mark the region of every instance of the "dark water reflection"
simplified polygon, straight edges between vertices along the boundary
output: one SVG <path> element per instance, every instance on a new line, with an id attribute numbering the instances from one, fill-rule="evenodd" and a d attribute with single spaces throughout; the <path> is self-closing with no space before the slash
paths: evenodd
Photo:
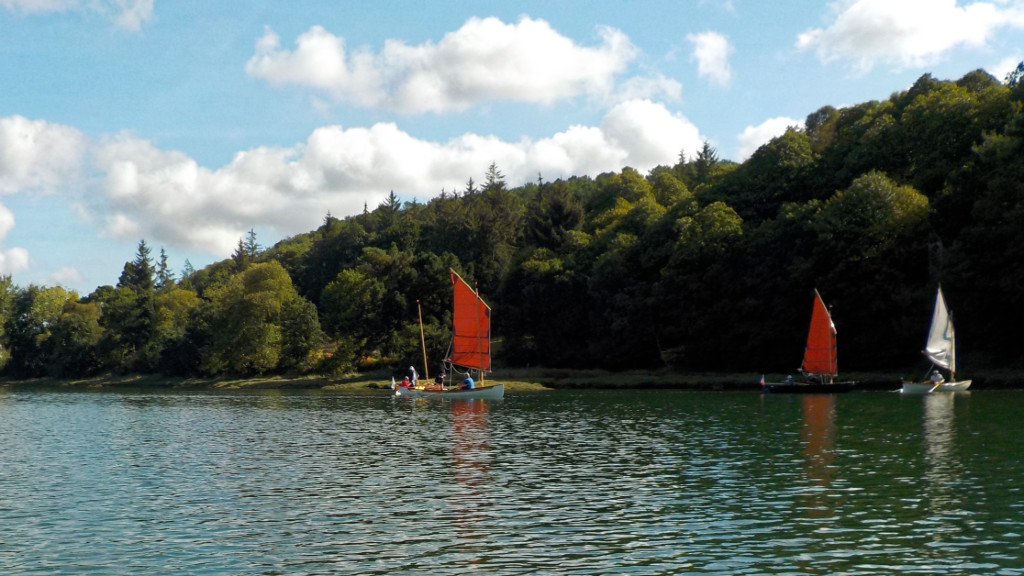
<path id="1" fill-rule="evenodd" d="M 860 392 L 839 396 L 765 397 L 749 393 L 638 392 L 564 392 L 509 396 L 502 402 L 439 402 L 319 393 L 57 393 L 0 392 L 0 574 L 780 574 L 1023 574 L 1024 502 L 1021 496 L 1024 393 L 1002 391 L 907 398 L 897 394 Z"/>

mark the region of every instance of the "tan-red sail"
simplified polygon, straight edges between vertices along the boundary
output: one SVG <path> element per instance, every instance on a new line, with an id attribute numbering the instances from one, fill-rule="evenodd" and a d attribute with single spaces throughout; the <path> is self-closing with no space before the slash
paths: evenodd
<path id="1" fill-rule="evenodd" d="M 815 298 L 803 363 L 801 371 L 806 373 L 837 376 L 837 360 L 836 331 L 829 313 L 816 289 Z"/>
<path id="2" fill-rule="evenodd" d="M 453 321 L 453 338 L 450 362 L 455 365 L 486 371 L 490 371 L 490 308 L 479 296 L 477 292 L 452 270 L 451 277 L 454 288 Z"/>

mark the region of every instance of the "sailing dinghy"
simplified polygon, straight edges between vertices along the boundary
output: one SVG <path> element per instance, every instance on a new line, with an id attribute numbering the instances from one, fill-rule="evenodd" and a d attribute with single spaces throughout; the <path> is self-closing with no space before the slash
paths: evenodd
<path id="1" fill-rule="evenodd" d="M 956 381 L 955 376 L 956 367 L 955 346 L 955 336 L 952 317 L 939 286 L 937 293 L 932 318 L 925 349 L 922 353 L 928 358 L 932 365 L 929 369 L 930 373 L 938 374 L 938 367 L 947 370 L 950 374 L 950 381 L 946 381 L 940 377 L 922 382 L 903 382 L 901 392 L 909 394 L 926 394 L 934 392 L 955 392 L 967 390 L 971 386 L 972 380 Z"/>
<path id="2" fill-rule="evenodd" d="M 763 391 L 773 393 L 833 393 L 848 392 L 854 388 L 855 382 L 836 382 L 834 378 L 838 375 L 837 364 L 837 351 L 836 330 L 830 314 L 817 290 L 815 289 L 811 320 L 803 361 L 800 370 L 806 380 L 799 382 L 788 378 L 786 382 L 770 383 L 762 383 Z"/>
<path id="3" fill-rule="evenodd" d="M 446 386 L 443 382 L 417 386 L 412 388 L 400 387 L 395 389 L 396 396 L 454 399 L 482 399 L 495 400 L 503 398 L 504 384 L 483 385 L 484 374 L 491 370 L 490 345 L 490 320 L 491 310 L 475 290 L 451 269 L 450 276 L 454 288 L 453 305 L 453 338 L 445 364 L 448 374 L 459 372 L 467 376 L 477 373 L 480 382 L 470 389 L 464 389 L 453 377 L 453 386 Z"/>

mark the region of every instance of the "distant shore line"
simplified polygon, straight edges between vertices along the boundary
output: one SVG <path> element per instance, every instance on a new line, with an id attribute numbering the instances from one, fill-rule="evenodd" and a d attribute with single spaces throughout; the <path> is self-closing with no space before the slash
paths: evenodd
<path id="1" fill-rule="evenodd" d="M 109 375 L 78 379 L 37 378 L 33 379 L 0 378 L 0 387 L 23 389 L 112 390 L 125 389 L 232 390 L 281 390 L 318 389 L 328 391 L 360 391 L 371 392 L 386 389 L 390 383 L 391 373 L 385 370 L 342 377 L 327 377 L 311 375 L 212 379 L 171 377 L 148 374 Z M 746 372 L 678 372 L 666 370 L 639 370 L 619 372 L 586 370 L 532 368 L 498 369 L 486 378 L 491 381 L 504 383 L 508 392 L 539 391 L 561 389 L 649 389 L 727 391 L 758 390 L 762 374 Z M 922 375 L 891 372 L 853 372 L 839 376 L 840 381 L 857 381 L 857 390 L 897 390 L 903 378 L 918 380 Z M 958 377 L 973 379 L 972 389 L 1024 388 L 1024 370 L 988 370 L 975 373 L 959 373 Z M 765 373 L 765 381 L 781 381 L 787 374 Z"/>

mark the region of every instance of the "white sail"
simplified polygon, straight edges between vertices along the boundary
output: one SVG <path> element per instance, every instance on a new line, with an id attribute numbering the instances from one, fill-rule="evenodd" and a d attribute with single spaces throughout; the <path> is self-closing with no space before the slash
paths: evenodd
<path id="1" fill-rule="evenodd" d="M 940 287 L 937 294 L 931 325 L 924 353 L 935 365 L 946 369 L 955 372 L 955 338 L 953 324 Z"/>

